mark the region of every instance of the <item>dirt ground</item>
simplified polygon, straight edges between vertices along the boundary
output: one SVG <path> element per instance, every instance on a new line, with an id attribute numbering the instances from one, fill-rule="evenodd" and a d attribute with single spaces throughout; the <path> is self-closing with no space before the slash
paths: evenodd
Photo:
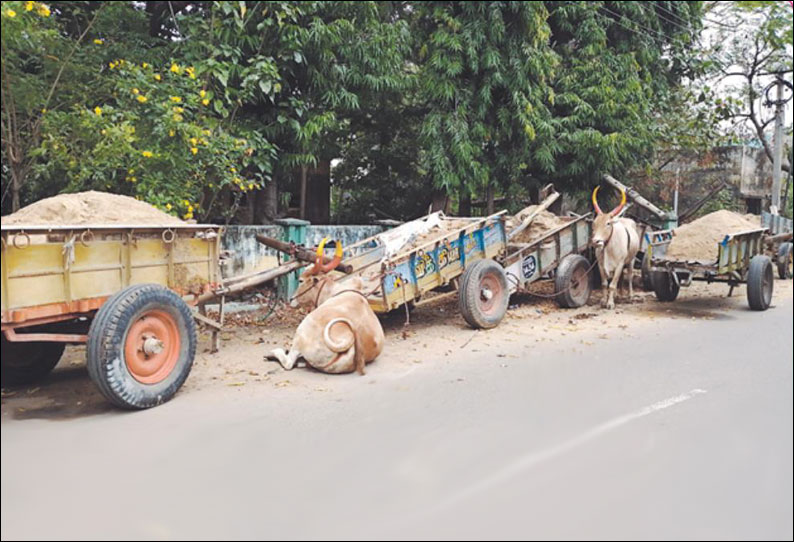
<path id="1" fill-rule="evenodd" d="M 406 313 L 401 309 L 381 318 L 387 340 L 384 352 L 375 362 L 367 366 L 368 384 L 374 384 L 380 379 L 398 379 L 431 364 L 452 363 L 463 349 L 490 357 L 519 357 L 512 354 L 500 354 L 500 345 L 517 341 L 529 333 L 535 339 L 527 344 L 565 340 L 566 344 L 586 355 L 588 346 L 602 340 L 620 340 L 647 326 L 662 325 L 669 319 L 711 320 L 729 318 L 731 310 L 747 310 L 745 287 L 738 287 L 731 298 L 726 298 L 727 285 L 697 283 L 683 290 L 674 304 L 658 303 L 652 293 L 635 290 L 635 298 L 629 303 L 623 295 L 613 313 L 600 308 L 601 292 L 594 291 L 588 304 L 578 309 L 559 309 L 552 300 L 529 294 L 517 294 L 512 297 L 509 311 L 499 327 L 490 331 L 471 330 L 458 313 L 456 295 L 441 297 L 416 308 L 410 315 L 410 324 L 406 326 Z M 330 392 L 342 392 L 350 386 L 360 385 L 358 375 L 327 375 L 301 366 L 289 372 L 264 357 L 275 347 L 289 347 L 293 332 L 303 316 L 290 308 L 282 308 L 269 315 L 266 307 L 256 311 L 227 316 L 228 327 L 222 334 L 220 352 L 210 353 L 210 333 L 202 330 L 192 373 L 178 396 L 200 394 L 202 399 L 219 405 L 239 397 L 268 393 L 280 393 L 301 397 L 318 396 Z M 38 419 L 63 420 L 115 411 L 93 387 L 85 368 L 84 347 L 68 347 L 61 362 L 48 379 L 34 386 L 2 390 L 2 419 Z M 774 302 L 792 297 L 792 281 L 775 280 Z M 550 282 L 537 282 L 532 291 L 546 295 L 552 290 Z M 529 348 L 525 356 L 533 356 Z"/>

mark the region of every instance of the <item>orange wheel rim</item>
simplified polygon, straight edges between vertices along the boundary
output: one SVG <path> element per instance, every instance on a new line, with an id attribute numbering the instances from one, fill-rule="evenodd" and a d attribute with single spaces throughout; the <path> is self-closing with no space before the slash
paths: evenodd
<path id="1" fill-rule="evenodd" d="M 167 378 L 175 367 L 179 358 L 181 343 L 178 327 L 173 317 L 166 312 L 159 310 L 152 310 L 141 315 L 130 327 L 127 334 L 124 347 L 125 363 L 131 375 L 138 381 L 145 384 L 156 384 Z"/>

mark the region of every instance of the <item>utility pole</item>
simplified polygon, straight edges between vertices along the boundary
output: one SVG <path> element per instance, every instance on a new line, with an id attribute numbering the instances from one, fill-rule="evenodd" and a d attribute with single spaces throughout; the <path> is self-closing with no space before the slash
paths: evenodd
<path id="1" fill-rule="evenodd" d="M 780 210 L 781 196 L 782 159 L 783 157 L 783 137 L 784 109 L 785 103 L 783 98 L 784 90 L 784 83 L 781 75 L 777 77 L 777 99 L 775 103 L 776 108 L 774 142 L 773 169 L 773 178 L 770 213 L 775 214 L 779 214 Z"/>

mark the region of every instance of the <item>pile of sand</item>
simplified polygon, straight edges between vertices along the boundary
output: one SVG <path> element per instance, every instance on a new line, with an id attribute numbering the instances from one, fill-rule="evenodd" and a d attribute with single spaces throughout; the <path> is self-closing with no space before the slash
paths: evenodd
<path id="1" fill-rule="evenodd" d="M 511 240 L 511 242 L 518 243 L 531 243 L 550 231 L 566 224 L 571 220 L 555 215 L 548 211 L 542 211 L 534 218 L 528 227 Z M 506 226 L 508 233 L 519 226 L 527 216 L 537 209 L 538 205 L 533 205 L 524 209 L 514 216 L 507 219 Z"/>
<path id="2" fill-rule="evenodd" d="M 681 226 L 675 230 L 673 239 L 667 250 L 665 258 L 670 260 L 712 262 L 716 261 L 718 254 L 717 244 L 723 240 L 727 234 L 736 233 L 760 228 L 758 217 L 754 215 L 743 215 L 725 210 L 720 210 L 704 216 L 690 223 Z"/>
<path id="3" fill-rule="evenodd" d="M 137 224 L 154 225 L 166 225 L 183 224 L 181 220 L 163 212 L 148 204 L 130 197 L 94 191 L 64 194 L 44 199 L 25 207 L 10 215 L 2 217 L 2 225 L 50 225 L 54 226 L 71 225 Z"/>

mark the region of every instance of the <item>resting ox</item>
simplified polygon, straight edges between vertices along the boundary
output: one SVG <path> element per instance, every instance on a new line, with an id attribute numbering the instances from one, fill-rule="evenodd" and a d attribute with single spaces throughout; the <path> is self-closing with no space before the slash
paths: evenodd
<path id="1" fill-rule="evenodd" d="M 303 320 L 297 328 L 289 353 L 280 348 L 270 354 L 287 370 L 291 370 L 300 356 L 315 369 L 329 373 L 346 373 L 356 371 L 363 375 L 365 364 L 375 360 L 381 352 L 384 344 L 384 333 L 380 323 L 363 294 L 364 283 L 360 277 L 352 277 L 342 283 L 337 283 L 332 276 L 326 274 L 318 275 L 320 271 L 333 269 L 333 265 L 322 268 L 320 257 L 317 263 L 301 275 L 299 287 L 293 299 L 293 306 L 302 305 L 317 306 Z M 336 263 L 341 257 L 341 251 L 337 249 Z M 322 253 L 323 242 L 317 252 Z"/>
<path id="2" fill-rule="evenodd" d="M 615 309 L 615 295 L 624 267 L 626 268 L 629 293 L 629 300 L 633 295 L 633 263 L 640 246 L 640 241 L 635 222 L 631 219 L 618 217 L 626 203 L 626 193 L 621 189 L 621 203 L 613 210 L 606 214 L 601 211 L 597 201 L 598 186 L 592 193 L 592 200 L 596 215 L 594 220 L 591 241 L 595 247 L 602 283 L 602 289 L 605 293 L 602 299 L 602 306 L 608 309 Z"/>

